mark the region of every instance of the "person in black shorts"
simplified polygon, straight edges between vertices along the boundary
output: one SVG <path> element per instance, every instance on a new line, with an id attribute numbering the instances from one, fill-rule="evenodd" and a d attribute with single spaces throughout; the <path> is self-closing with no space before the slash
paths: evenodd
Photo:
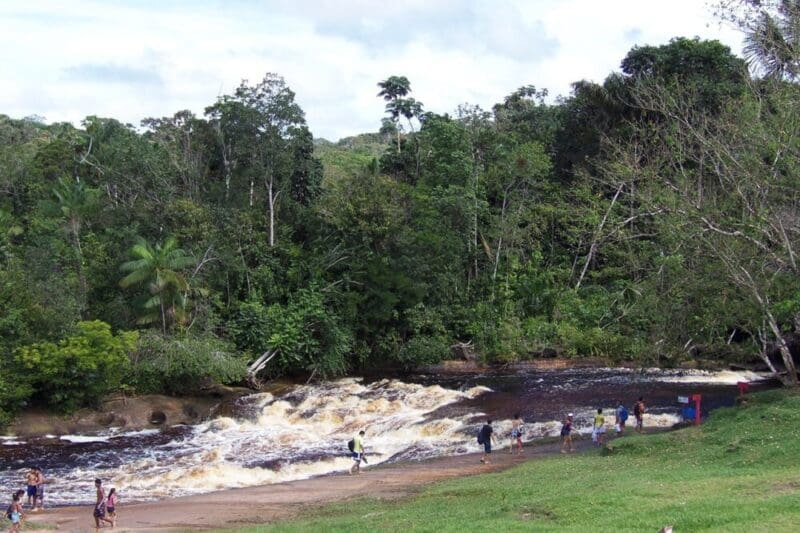
<path id="1" fill-rule="evenodd" d="M 102 480 L 100 478 L 95 479 L 96 495 L 96 503 L 93 512 L 93 516 L 95 520 L 96 528 L 101 528 L 102 526 L 101 522 L 113 525 L 113 520 L 106 517 L 107 511 L 105 497 L 105 492 L 102 486 Z"/>
<path id="2" fill-rule="evenodd" d="M 494 439 L 492 424 L 492 420 L 487 420 L 487 422 L 481 429 L 479 435 L 481 437 L 480 442 L 484 447 L 484 453 L 480 461 L 487 464 L 491 461 L 489 459 L 492 449 L 492 443 Z"/>

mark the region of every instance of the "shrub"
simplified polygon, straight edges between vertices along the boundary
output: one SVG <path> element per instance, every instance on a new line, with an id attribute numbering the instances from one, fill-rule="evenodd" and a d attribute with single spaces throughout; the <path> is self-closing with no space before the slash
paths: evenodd
<path id="1" fill-rule="evenodd" d="M 137 332 L 121 332 L 114 336 L 109 324 L 99 321 L 77 323 L 76 333 L 56 343 L 44 342 L 18 348 L 14 355 L 15 371 L 19 373 L 20 382 L 26 385 L 33 398 L 56 410 L 69 412 L 79 407 L 97 404 L 104 395 L 119 388 L 128 369 L 128 354 L 134 349 L 138 336 Z"/>
<path id="2" fill-rule="evenodd" d="M 226 384 L 241 382 L 245 378 L 247 369 L 247 357 L 236 353 L 233 346 L 215 337 L 167 337 L 154 332 L 148 332 L 141 337 L 132 358 L 130 382 L 138 392 L 147 393 L 185 394 L 197 392 L 206 382 L 211 381 Z"/>

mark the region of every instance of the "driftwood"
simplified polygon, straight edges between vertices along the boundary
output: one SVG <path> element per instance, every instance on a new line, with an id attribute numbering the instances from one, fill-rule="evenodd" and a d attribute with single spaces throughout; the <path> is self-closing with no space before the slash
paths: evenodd
<path id="1" fill-rule="evenodd" d="M 249 385 L 253 388 L 257 389 L 261 387 L 263 383 L 258 377 L 258 375 L 266 366 L 280 351 L 276 349 L 274 350 L 267 350 L 262 355 L 249 365 L 247 372 L 247 380 Z"/>
<path id="2" fill-rule="evenodd" d="M 478 355 L 475 351 L 471 340 L 468 342 L 459 342 L 450 346 L 451 350 L 454 356 L 458 359 L 469 361 L 475 361 L 478 359 Z"/>

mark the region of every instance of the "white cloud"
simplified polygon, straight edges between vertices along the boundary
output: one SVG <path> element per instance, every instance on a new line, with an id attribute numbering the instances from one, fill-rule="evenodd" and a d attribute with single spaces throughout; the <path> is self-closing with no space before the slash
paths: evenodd
<path id="1" fill-rule="evenodd" d="M 67 3 L 46 1 L 4 2 L 0 7 L 0 65 L 0 112 L 18 117 L 37 113 L 52 121 L 79 121 L 88 114 L 114 117 L 135 124 L 146 116 L 163 116 L 187 108 L 200 113 L 222 93 L 232 91 L 242 78 L 258 81 L 266 71 L 282 74 L 296 93 L 315 135 L 332 139 L 377 128 L 383 113 L 383 102 L 376 97 L 376 82 L 395 73 L 410 77 L 415 96 L 431 111 L 448 112 L 464 101 L 489 107 L 521 85 L 532 84 L 556 94 L 568 92 L 570 82 L 585 78 L 600 81 L 616 67 L 633 44 L 661 44 L 674 36 L 718 38 L 738 51 L 740 38 L 734 32 L 718 28 L 701 0 L 546 0 L 377 2 L 362 0 L 327 2 L 272 0 L 257 2 L 113 2 L 94 0 L 77 0 Z"/>

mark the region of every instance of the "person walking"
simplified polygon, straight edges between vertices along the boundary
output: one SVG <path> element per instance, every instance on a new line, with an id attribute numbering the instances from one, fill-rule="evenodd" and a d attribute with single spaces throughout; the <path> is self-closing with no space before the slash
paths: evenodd
<path id="1" fill-rule="evenodd" d="M 636 421 L 635 430 L 640 433 L 643 431 L 643 418 L 645 411 L 645 405 L 642 397 L 640 397 L 634 406 L 634 415 Z"/>
<path id="2" fill-rule="evenodd" d="M 514 452 L 514 445 L 516 442 L 517 448 L 517 453 L 521 455 L 523 452 L 522 433 L 523 427 L 523 421 L 520 413 L 516 413 L 512 422 L 510 453 L 513 454 Z"/>
<path id="3" fill-rule="evenodd" d="M 573 413 L 569 413 L 563 422 L 560 434 L 561 438 L 561 453 L 574 452 L 575 450 L 571 434 L 573 426 Z"/>
<path id="4" fill-rule="evenodd" d="M 492 444 L 495 438 L 493 434 L 492 421 L 490 418 L 485 425 L 481 429 L 479 433 L 479 438 L 478 442 L 484 446 L 484 452 L 481 459 L 481 463 L 487 464 L 490 463 L 490 455 L 492 451 Z"/>
<path id="5" fill-rule="evenodd" d="M 602 408 L 598 408 L 597 413 L 594 418 L 593 430 L 595 443 L 598 446 L 602 446 L 603 442 L 603 436 L 605 433 L 605 418 L 602 413 Z"/>
<path id="6" fill-rule="evenodd" d="M 623 434 L 625 429 L 627 418 L 628 420 L 629 414 L 627 408 L 621 403 L 623 402 L 619 402 L 615 412 L 615 425 L 616 433 L 619 435 Z"/>
<path id="7" fill-rule="evenodd" d="M 352 458 L 354 462 L 349 471 L 351 475 L 355 474 L 360 474 L 360 465 L 364 457 L 363 438 L 365 434 L 365 430 L 361 430 L 354 438 L 353 441 Z"/>
<path id="8" fill-rule="evenodd" d="M 93 512 L 93 516 L 95 520 L 96 528 L 101 528 L 102 526 L 101 521 L 113 525 L 112 519 L 106 518 L 106 503 L 105 492 L 102 486 L 102 480 L 98 478 L 95 479 L 96 495 L 96 503 Z"/>
<path id="9" fill-rule="evenodd" d="M 108 515 L 111 520 L 112 527 L 115 527 L 116 523 L 117 516 L 117 512 L 116 510 L 118 502 L 118 497 L 115 488 L 111 488 L 109 492 L 108 496 L 106 500 L 106 510 Z"/>

